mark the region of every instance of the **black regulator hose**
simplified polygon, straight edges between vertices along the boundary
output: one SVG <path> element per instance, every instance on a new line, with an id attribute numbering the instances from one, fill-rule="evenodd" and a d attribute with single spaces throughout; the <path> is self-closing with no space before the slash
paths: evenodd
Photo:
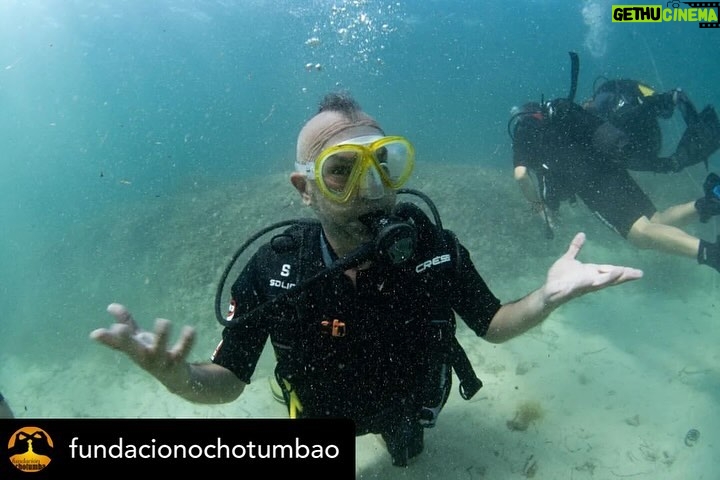
<path id="1" fill-rule="evenodd" d="M 221 275 L 215 297 L 215 311 L 216 319 L 222 324 L 226 324 L 226 317 L 222 314 L 221 305 L 223 292 L 226 280 L 230 272 L 234 266 L 237 260 L 247 248 L 259 238 L 273 230 L 287 226 L 298 224 L 310 224 L 317 223 L 317 220 L 311 219 L 294 219 L 292 220 L 287 220 L 274 223 L 254 234 L 238 248 L 225 268 Z"/>
<path id="2" fill-rule="evenodd" d="M 226 280 L 238 259 L 251 244 L 270 231 L 283 227 L 300 224 L 318 224 L 317 220 L 308 218 L 287 220 L 274 223 L 254 234 L 237 249 L 221 275 L 215 297 L 215 313 L 217 321 L 225 327 L 236 325 L 243 322 L 243 319 L 252 314 L 256 314 L 268 306 L 277 304 L 282 301 L 288 301 L 300 295 L 304 289 L 319 280 L 326 278 L 335 272 L 347 270 L 378 256 L 393 263 L 399 263 L 410 257 L 418 237 L 407 237 L 413 233 L 396 217 L 393 222 L 389 222 L 385 219 L 377 219 L 370 216 L 367 221 L 375 223 L 377 238 L 373 241 L 363 244 L 354 251 L 343 257 L 338 259 L 322 271 L 292 289 L 236 319 L 228 319 L 223 314 L 221 306 Z M 414 189 L 398 189 L 397 194 L 409 194 L 417 196 L 423 200 L 431 211 L 436 229 L 442 230 L 442 225 L 439 213 L 433 202 L 426 194 Z M 396 242 L 399 247 L 399 252 L 393 253 L 393 246 Z M 415 205 L 416 210 L 420 209 Z"/>
<path id="3" fill-rule="evenodd" d="M 424 193 L 420 191 L 415 189 L 406 188 L 402 188 L 397 191 L 398 194 L 409 194 L 414 195 L 422 199 L 428 207 L 433 215 L 433 219 L 435 226 L 439 231 L 443 230 L 442 222 L 438 211 L 433 201 Z"/>

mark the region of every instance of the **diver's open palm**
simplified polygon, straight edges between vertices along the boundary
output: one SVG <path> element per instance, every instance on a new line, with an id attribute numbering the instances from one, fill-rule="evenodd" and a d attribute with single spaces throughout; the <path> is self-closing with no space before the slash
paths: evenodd
<path id="1" fill-rule="evenodd" d="M 553 264 L 548 272 L 545 288 L 546 299 L 551 303 L 561 303 L 587 293 L 641 278 L 644 273 L 640 270 L 629 267 L 610 265 L 605 264 L 601 265 L 579 262 L 576 258 L 584 243 L 586 238 L 584 233 L 578 233 L 574 238 L 565 254 Z"/>
<path id="2" fill-rule="evenodd" d="M 193 328 L 187 326 L 183 328 L 179 339 L 172 348 L 168 350 L 168 341 L 171 328 L 170 321 L 163 319 L 156 319 L 154 333 L 143 330 L 139 327 L 128 310 L 122 305 L 114 303 L 107 306 L 107 311 L 114 316 L 116 322 L 109 329 L 103 328 L 97 329 L 90 333 L 90 337 L 114 349 L 124 352 L 141 367 L 162 381 L 165 377 L 173 375 L 180 368 L 185 368 L 185 360 L 195 342 L 195 332 Z"/>

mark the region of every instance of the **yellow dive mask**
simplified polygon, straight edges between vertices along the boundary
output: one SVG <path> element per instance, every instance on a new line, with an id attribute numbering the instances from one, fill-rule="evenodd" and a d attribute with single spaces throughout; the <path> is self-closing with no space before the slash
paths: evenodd
<path id="1" fill-rule="evenodd" d="M 404 185 L 411 175 L 414 165 L 414 148 L 407 139 L 397 136 L 368 135 L 347 140 L 322 151 L 313 163 L 302 164 L 296 163 L 296 170 L 307 175 L 307 179 L 314 179 L 322 193 L 328 198 L 339 203 L 347 202 L 355 191 L 359 191 L 361 196 L 372 199 L 383 198 L 386 188 L 397 189 Z"/>

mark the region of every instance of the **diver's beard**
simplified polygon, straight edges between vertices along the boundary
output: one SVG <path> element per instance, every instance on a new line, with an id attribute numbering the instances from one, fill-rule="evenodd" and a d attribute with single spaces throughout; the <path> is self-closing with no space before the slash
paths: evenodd
<path id="1" fill-rule="evenodd" d="M 356 197 L 344 204 L 338 204 L 323 198 L 315 198 L 314 207 L 315 213 L 320 219 L 333 247 L 343 251 L 338 253 L 344 254 L 368 242 L 375 241 L 375 231 L 368 225 L 367 221 L 363 222 L 363 218 L 367 216 L 389 216 L 395 205 L 396 195 L 392 192 L 380 199 L 370 200 Z"/>
<path id="2" fill-rule="evenodd" d="M 344 218 L 338 215 L 317 212 L 326 235 L 337 254 L 342 255 L 351 251 L 363 244 L 373 240 L 372 232 L 368 227 L 361 222 L 357 215 Z"/>
<path id="3" fill-rule="evenodd" d="M 364 243 L 370 241 L 374 239 L 374 234 L 372 230 L 364 223 L 358 218 L 353 221 L 347 225 L 347 230 L 348 236 L 355 240 L 359 243 Z"/>

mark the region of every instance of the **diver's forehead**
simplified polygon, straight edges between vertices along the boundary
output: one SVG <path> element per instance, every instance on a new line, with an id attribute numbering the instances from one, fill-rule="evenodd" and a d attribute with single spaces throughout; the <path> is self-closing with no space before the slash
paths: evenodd
<path id="1" fill-rule="evenodd" d="M 371 126 L 356 126 L 344 130 L 328 139 L 324 146 L 327 147 L 337 145 L 359 137 L 376 136 L 382 136 L 382 132 L 378 129 Z"/>

